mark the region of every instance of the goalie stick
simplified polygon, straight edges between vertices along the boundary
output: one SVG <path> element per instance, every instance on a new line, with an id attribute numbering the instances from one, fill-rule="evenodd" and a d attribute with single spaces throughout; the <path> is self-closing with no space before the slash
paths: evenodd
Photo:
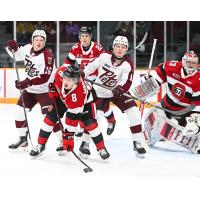
<path id="1" fill-rule="evenodd" d="M 157 39 L 154 39 L 153 45 L 152 49 L 151 54 L 149 65 L 147 75 L 147 79 L 149 79 L 151 69 L 153 60 L 154 52 L 156 47 Z M 144 103 L 142 102 L 141 101 L 139 109 L 141 112 L 141 118 L 143 116 L 144 108 Z"/>
<path id="2" fill-rule="evenodd" d="M 185 114 L 191 111 L 195 106 L 196 105 L 191 105 L 188 107 L 184 109 L 177 111 L 173 111 L 159 106 L 151 104 L 150 102 L 144 101 L 138 98 L 126 93 L 123 93 L 123 95 L 131 99 L 126 101 L 136 100 L 152 107 L 155 107 L 156 108 L 172 114 L 178 116 L 184 115 Z M 112 88 L 106 86 L 102 84 L 98 83 L 95 82 L 86 78 L 83 79 L 86 80 L 86 81 L 98 86 L 102 87 L 111 91 L 112 91 Z"/>
<path id="3" fill-rule="evenodd" d="M 24 99 L 22 94 L 22 90 L 23 89 L 19 88 L 20 92 L 20 94 L 22 102 L 23 109 L 26 123 L 27 125 L 27 132 L 32 148 L 35 149 L 33 145 L 30 133 L 30 130 L 28 122 L 27 113 L 26 114 Z M 18 67 L 16 67 L 16 61 L 14 52 L 12 50 L 13 62 L 13 68 L 15 68 L 17 77 L 17 79 L 20 83 L 19 71 L 18 73 Z"/>
<path id="4" fill-rule="evenodd" d="M 91 172 L 94 170 L 86 164 L 76 153 L 72 150 L 73 155 L 85 166 L 87 167 L 82 170 L 86 173 Z M 55 104 L 56 113 L 58 120 L 60 128 L 62 132 L 62 135 L 64 131 L 63 130 L 63 125 L 60 118 L 58 113 L 58 109 L 56 101 L 55 100 L 54 106 Z"/>

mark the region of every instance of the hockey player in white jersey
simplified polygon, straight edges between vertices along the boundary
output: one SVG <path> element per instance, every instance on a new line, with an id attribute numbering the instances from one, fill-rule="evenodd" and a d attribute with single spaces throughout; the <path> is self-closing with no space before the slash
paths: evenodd
<path id="1" fill-rule="evenodd" d="M 123 36 L 117 36 L 113 42 L 113 52 L 105 52 L 101 53 L 98 57 L 87 65 L 83 71 L 84 72 L 83 76 L 87 77 L 90 74 L 96 70 L 98 70 L 98 76 L 95 82 L 101 84 L 110 88 L 112 90 L 109 90 L 94 84 L 93 86 L 96 92 L 98 98 L 96 102 L 97 110 L 100 111 L 104 110 L 105 108 L 109 106 L 110 102 L 114 103 L 123 113 L 126 113 L 129 120 L 129 127 L 132 135 L 133 147 L 134 150 L 139 157 L 144 157 L 146 151 L 143 145 L 144 144 L 144 140 L 142 132 L 141 119 L 141 114 L 135 102 L 136 101 L 126 102 L 128 98 L 123 95 L 124 93 L 128 93 L 130 87 L 132 83 L 134 71 L 134 66 L 132 61 L 126 54 L 129 46 L 127 38 Z M 81 145 L 80 149 L 79 149 L 81 153 L 88 153 L 88 145 L 86 137 Z"/>
<path id="2" fill-rule="evenodd" d="M 150 145 L 152 145 L 159 141 L 162 138 L 164 138 L 189 149 L 194 153 L 200 153 L 199 129 L 200 125 L 200 86 L 199 82 L 200 78 L 200 74 L 197 69 L 198 57 L 192 50 L 183 56 L 182 62 L 178 61 L 167 61 L 158 65 L 151 73 L 152 78 L 160 85 L 165 83 L 167 88 L 166 93 L 161 101 L 161 107 L 170 110 L 178 112 L 188 107 L 191 105 L 195 105 L 194 109 L 182 115 L 176 116 L 168 112 L 161 111 L 155 108 L 151 109 L 145 118 L 144 123 L 144 129 Z M 140 98 L 143 96 L 136 96 Z M 142 91 L 140 94 L 144 94 Z M 135 89 L 132 90 L 136 91 Z"/>
<path id="3" fill-rule="evenodd" d="M 16 40 L 10 40 L 8 41 L 6 50 L 11 57 L 16 59 L 16 61 L 24 61 L 26 76 L 25 80 L 16 80 L 15 85 L 17 89 L 21 89 L 22 91 L 21 95 L 17 103 L 16 107 L 15 124 L 18 131 L 19 137 L 18 141 L 8 146 L 11 149 L 16 149 L 19 147 L 25 147 L 28 145 L 27 136 L 27 126 L 26 119 L 24 114 L 23 101 L 25 106 L 26 111 L 30 112 L 34 106 L 38 103 L 40 104 L 42 114 L 45 114 L 47 111 L 49 106 L 52 102 L 48 95 L 48 84 L 52 81 L 55 67 L 55 61 L 54 57 L 50 51 L 45 48 L 46 39 L 46 35 L 45 31 L 41 30 L 35 30 L 32 35 L 32 44 L 28 44 L 24 46 L 18 47 Z"/>

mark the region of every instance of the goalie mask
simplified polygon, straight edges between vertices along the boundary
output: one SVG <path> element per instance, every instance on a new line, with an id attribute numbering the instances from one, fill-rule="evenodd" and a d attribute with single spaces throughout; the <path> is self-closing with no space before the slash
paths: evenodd
<path id="1" fill-rule="evenodd" d="M 71 89 L 76 85 L 79 83 L 80 79 L 81 72 L 79 68 L 80 67 L 73 66 L 69 66 L 63 73 L 63 84 L 64 84 L 66 89 Z"/>
<path id="2" fill-rule="evenodd" d="M 182 58 L 182 63 L 183 67 L 187 73 L 187 75 L 191 75 L 192 74 L 196 71 L 197 71 L 198 58 L 196 54 L 195 55 L 194 51 L 189 51 L 191 52 L 185 53 L 185 54 Z"/>

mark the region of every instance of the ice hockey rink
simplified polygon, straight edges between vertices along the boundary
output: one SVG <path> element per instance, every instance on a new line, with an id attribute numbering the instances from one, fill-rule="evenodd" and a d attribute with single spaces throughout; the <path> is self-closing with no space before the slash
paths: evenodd
<path id="1" fill-rule="evenodd" d="M 128 122 L 125 115 L 120 112 L 116 107 L 113 107 L 117 122 L 115 130 L 111 136 L 107 136 L 105 133 L 107 125 L 103 118 L 100 126 L 103 132 L 107 148 L 111 155 L 109 161 L 103 161 L 98 154 L 93 144 L 90 144 L 91 150 L 91 155 L 89 159 L 84 160 L 94 171 L 90 173 L 84 173 L 84 166 L 76 159 L 72 153 L 67 153 L 63 156 L 58 156 L 55 150 L 58 144 L 58 140 L 56 136 L 52 134 L 46 146 L 46 150 L 42 156 L 35 159 L 31 159 L 28 153 L 23 151 L 8 151 L 8 145 L 16 140 L 17 136 L 14 124 L 14 104 L 0 104 L 0 128 L 1 132 L 0 137 L 0 155 L 1 160 L 0 169 L 1 191 L 0 195 L 6 196 L 2 199 L 48 199 L 55 195 L 55 199 L 110 199 L 131 199 L 135 195 L 148 198 L 148 192 L 155 191 L 156 199 L 158 193 L 167 191 L 164 199 L 174 191 L 178 190 L 178 199 L 181 195 L 188 196 L 184 193 L 184 189 L 190 192 L 191 183 L 195 189 L 199 185 L 200 171 L 200 155 L 195 155 L 183 148 L 168 142 L 160 142 L 153 148 L 149 149 L 148 154 L 145 159 L 140 159 L 135 156 L 132 149 L 131 135 L 128 128 Z M 43 117 L 40 113 L 40 109 L 38 105 L 28 115 L 28 119 L 33 145 L 36 146 L 38 134 Z M 78 148 L 81 140 L 75 137 L 75 152 L 78 152 Z M 192 192 L 188 197 L 195 193 Z M 18 198 L 15 197 L 18 193 Z"/>

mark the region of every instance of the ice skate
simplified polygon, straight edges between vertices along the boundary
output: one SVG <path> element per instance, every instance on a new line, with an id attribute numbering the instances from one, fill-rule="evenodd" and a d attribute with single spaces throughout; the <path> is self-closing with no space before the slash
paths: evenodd
<path id="1" fill-rule="evenodd" d="M 145 158 L 146 151 L 144 147 L 142 147 L 141 143 L 137 141 L 133 141 L 133 149 L 136 153 L 137 157 L 144 158 Z"/>
<path id="2" fill-rule="evenodd" d="M 45 150 L 45 144 L 38 144 L 32 151 L 31 149 L 30 156 L 37 158 L 35 157 L 38 157 L 42 155 L 44 150 Z"/>
<path id="3" fill-rule="evenodd" d="M 107 135 L 111 135 L 113 132 L 116 124 L 116 120 L 112 123 L 108 123 L 107 134 Z"/>
<path id="4" fill-rule="evenodd" d="M 105 147 L 104 149 L 98 150 L 99 154 L 103 160 L 105 160 L 109 158 L 110 156 L 110 155 Z"/>
<path id="5" fill-rule="evenodd" d="M 65 153 L 65 151 L 63 147 L 63 140 L 61 140 L 59 145 L 56 149 L 57 152 L 59 156 L 63 156 Z"/>
<path id="6" fill-rule="evenodd" d="M 27 149 L 28 145 L 28 143 L 27 136 L 21 136 L 19 137 L 17 142 L 12 144 L 8 146 L 10 150 L 11 149 L 16 149 L 21 148 L 25 150 Z"/>
<path id="7" fill-rule="evenodd" d="M 84 158 L 87 159 L 90 154 L 89 145 L 89 143 L 85 142 L 84 140 L 81 144 L 80 148 L 79 149 L 79 155 Z"/>

